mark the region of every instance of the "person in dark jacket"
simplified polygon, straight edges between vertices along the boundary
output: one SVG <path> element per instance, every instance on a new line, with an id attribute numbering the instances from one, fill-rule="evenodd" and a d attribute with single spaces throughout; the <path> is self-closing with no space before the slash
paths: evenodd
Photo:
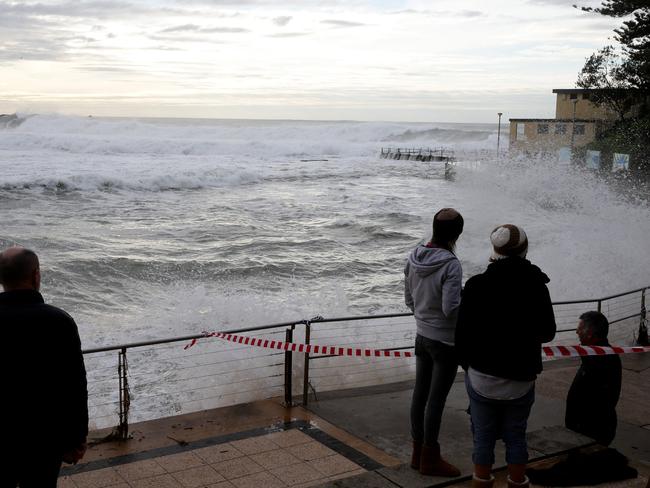
<path id="1" fill-rule="evenodd" d="M 460 475 L 460 471 L 441 457 L 438 439 L 444 406 L 457 372 L 458 366 L 454 345 L 455 329 L 462 285 L 462 267 L 454 253 L 455 243 L 462 232 L 464 221 L 459 212 L 450 208 L 443 208 L 435 214 L 433 221 L 433 233 L 431 241 L 424 245 L 417 246 L 410 254 L 405 269 L 405 303 L 414 313 L 417 330 L 415 345 L 416 365 L 416 379 L 411 406 L 411 433 L 413 441 L 412 467 L 419 470 L 421 474 L 454 477 Z"/>
<path id="2" fill-rule="evenodd" d="M 0 254 L 0 278 L 4 291 L 0 296 L 0 325 L 6 346 L 2 354 L 3 388 L 6 395 L 2 403 L 3 434 L 8 451 L 3 455 L 0 471 L 0 485 L 4 487 L 39 488 L 56 487 L 61 462 L 76 463 L 85 454 L 88 429 L 87 391 L 86 375 L 77 327 L 73 319 L 61 309 L 45 304 L 39 291 L 41 278 L 38 258 L 34 252 L 20 247 L 11 247 Z"/>
<path id="3" fill-rule="evenodd" d="M 581 363 L 567 396 L 565 423 L 566 427 L 577 432 L 592 438 L 602 445 L 608 446 L 615 437 L 617 424 L 616 406 L 620 396 L 622 376 L 622 367 L 620 357 L 616 355 L 606 355 L 602 356 L 581 356 Z M 609 324 L 607 319 L 601 312 L 591 311 L 581 314 L 576 332 L 582 345 L 589 346 L 609 346 L 608 338 Z"/>
<path id="4" fill-rule="evenodd" d="M 460 363 L 466 373 L 465 378 L 469 398 L 474 447 L 472 457 L 474 465 L 473 487 L 488 487 L 493 485 L 494 479 L 491 474 L 496 440 L 501 437 L 505 441 L 509 486 L 528 486 L 525 470 L 528 455 L 525 435 L 528 417 L 534 400 L 534 385 L 536 377 L 542 370 L 541 344 L 552 340 L 556 331 L 556 324 L 547 284 L 550 280 L 540 269 L 527 260 L 528 240 L 523 228 L 510 224 L 506 224 L 496 228 L 491 234 L 493 253 L 486 271 L 469 279 L 466 283 L 461 302 L 456 330 L 456 348 Z"/>

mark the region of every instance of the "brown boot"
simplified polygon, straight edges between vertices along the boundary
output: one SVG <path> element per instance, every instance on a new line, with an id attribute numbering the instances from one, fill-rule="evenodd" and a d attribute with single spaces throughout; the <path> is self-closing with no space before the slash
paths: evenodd
<path id="1" fill-rule="evenodd" d="M 438 444 L 431 446 L 423 445 L 421 454 L 419 471 L 422 475 L 446 477 L 456 477 L 460 476 L 460 471 L 454 466 L 443 459 L 440 454 L 440 446 Z"/>
<path id="2" fill-rule="evenodd" d="M 421 453 L 422 449 L 422 442 L 413 440 L 413 448 L 411 462 L 410 466 L 414 469 L 419 470 L 420 466 Z"/>
<path id="3" fill-rule="evenodd" d="M 486 479 L 478 478 L 474 475 L 473 474 L 471 488 L 492 488 L 494 484 L 495 480 L 494 476 L 490 475 L 490 479 Z"/>
<path id="4" fill-rule="evenodd" d="M 510 476 L 507 477 L 508 488 L 529 488 L 530 484 L 529 480 L 527 476 L 524 477 L 524 481 L 518 483 L 511 480 Z"/>

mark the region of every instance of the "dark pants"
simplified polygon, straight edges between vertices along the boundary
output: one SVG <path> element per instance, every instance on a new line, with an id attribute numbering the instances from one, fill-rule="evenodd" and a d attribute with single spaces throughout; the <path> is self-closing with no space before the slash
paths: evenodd
<path id="1" fill-rule="evenodd" d="M 47 455 L 43 455 L 39 451 L 33 445 L 31 449 L 21 449 L 20 452 L 13 452 L 2 460 L 2 468 L 0 474 L 0 488 L 14 488 L 18 486 L 22 488 L 56 488 L 60 469 L 62 461 L 60 454 Z"/>
<path id="2" fill-rule="evenodd" d="M 446 344 L 417 335 L 415 344 L 416 366 L 416 380 L 411 403 L 411 434 L 414 441 L 422 442 L 426 445 L 431 446 L 435 445 L 438 439 L 444 406 L 449 392 L 456 376 L 458 364 L 455 348 Z"/>

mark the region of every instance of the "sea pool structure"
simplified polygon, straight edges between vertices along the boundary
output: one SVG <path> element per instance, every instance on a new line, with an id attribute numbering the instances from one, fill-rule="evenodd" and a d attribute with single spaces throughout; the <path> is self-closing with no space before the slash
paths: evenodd
<path id="1" fill-rule="evenodd" d="M 59 487 L 107 486 L 224 487 L 264 486 L 385 487 L 469 486 L 471 475 L 471 438 L 462 371 L 458 374 L 445 409 L 441 439 L 447 457 L 462 470 L 457 479 L 423 477 L 409 467 L 410 445 L 408 414 L 413 381 L 413 325 L 410 313 L 330 318 L 323 317 L 221 331 L 239 336 L 230 342 L 202 334 L 85 350 L 89 379 L 91 421 L 96 425 L 90 436 L 92 446 L 81 464 L 62 468 Z M 574 358 L 547 361 L 536 385 L 537 397 L 530 420 L 528 437 L 532 466 L 547 466 L 578 448 L 597 449 L 591 440 L 564 428 L 564 401 L 579 362 Z M 640 477 L 613 485 L 645 488 L 650 471 L 650 435 L 647 406 L 650 395 L 650 353 L 637 353 L 623 355 L 623 390 L 618 407 L 619 427 L 613 446 L 627 455 Z M 597 309 L 609 317 L 611 342 L 616 345 L 648 344 L 646 302 L 650 286 L 602 298 L 557 302 L 553 303 L 559 330 L 553 345 L 575 345 L 575 321 L 581 312 Z M 381 350 L 381 354 L 332 355 L 332 346 Z M 292 351 L 288 344 L 325 345 L 314 353 Z M 497 480 L 505 478 L 504 465 L 496 465 Z M 353 337 L 341 335 L 341 329 L 355 329 Z M 504 460 L 501 447 L 496 460 Z"/>

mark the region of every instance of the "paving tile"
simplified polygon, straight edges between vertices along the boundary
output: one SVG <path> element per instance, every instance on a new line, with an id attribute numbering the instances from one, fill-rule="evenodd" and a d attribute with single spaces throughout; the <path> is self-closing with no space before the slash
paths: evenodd
<path id="1" fill-rule="evenodd" d="M 216 463 L 211 465 L 215 470 L 228 480 L 232 480 L 241 477 L 256 473 L 264 470 L 264 468 L 248 457 L 240 457 L 218 463 Z"/>
<path id="2" fill-rule="evenodd" d="M 329 480 L 332 481 L 339 479 L 347 478 L 353 476 L 360 475 L 366 472 L 366 470 L 362 468 L 359 468 L 359 469 L 352 471 L 342 473 L 332 476 L 329 477 Z"/>
<path id="3" fill-rule="evenodd" d="M 191 452 L 209 464 L 213 464 L 243 456 L 244 454 L 229 443 L 225 443 L 198 449 Z"/>
<path id="4" fill-rule="evenodd" d="M 286 486 L 282 481 L 270 473 L 265 471 L 231 480 L 233 481 L 230 482 L 238 488 L 257 488 L 261 487 L 268 488 L 282 488 Z"/>
<path id="5" fill-rule="evenodd" d="M 204 487 L 206 484 L 220 482 L 226 479 L 210 466 L 205 465 L 203 466 L 196 467 L 181 471 L 174 472 L 173 476 L 183 487 L 188 488 Z"/>
<path id="6" fill-rule="evenodd" d="M 78 488 L 100 488 L 125 482 L 125 479 L 113 468 L 105 468 L 81 473 L 71 476 L 72 479 Z"/>
<path id="7" fill-rule="evenodd" d="M 278 445 L 272 441 L 269 435 L 264 435 L 260 436 L 235 441 L 231 443 L 235 448 L 248 455 L 278 449 Z"/>
<path id="8" fill-rule="evenodd" d="M 193 452 L 186 452 L 182 453 L 155 458 L 158 463 L 165 471 L 170 473 L 204 465 L 207 463 Z"/>
<path id="9" fill-rule="evenodd" d="M 165 474 L 165 470 L 153 459 L 147 459 L 149 460 L 144 460 L 117 466 L 113 468 L 127 481 L 131 481 L 163 474 Z"/>
<path id="10" fill-rule="evenodd" d="M 336 455 L 316 459 L 306 462 L 312 467 L 324 475 L 329 477 L 348 472 L 357 470 L 361 467 L 341 455 L 336 454 Z"/>
<path id="11" fill-rule="evenodd" d="M 336 452 L 317 441 L 313 441 L 308 443 L 289 447 L 287 449 L 291 454 L 304 461 L 308 461 L 319 458 L 330 456 L 336 454 Z"/>
<path id="12" fill-rule="evenodd" d="M 305 488 L 318 487 L 329 481 L 328 478 L 322 478 L 320 479 L 314 480 L 309 482 L 292 485 L 291 488 Z"/>
<path id="13" fill-rule="evenodd" d="M 164 475 L 151 477 L 133 481 L 130 483 L 131 487 L 136 488 L 183 488 L 183 485 L 176 480 L 171 474 L 166 474 Z"/>
<path id="14" fill-rule="evenodd" d="M 397 486 L 410 487 L 417 487 L 426 488 L 433 486 L 431 477 L 428 482 L 419 484 L 400 484 L 394 483 L 376 473 L 371 471 L 358 475 L 352 476 L 348 476 L 329 481 L 323 484 L 321 488 L 394 488 Z M 449 480 L 447 477 L 445 480 Z"/>
<path id="15" fill-rule="evenodd" d="M 206 484 L 206 488 L 235 488 L 235 485 L 228 481 L 224 481 L 213 484 L 207 485 Z"/>
<path id="16" fill-rule="evenodd" d="M 268 435 L 267 437 L 276 444 L 282 448 L 306 443 L 312 441 L 311 437 L 299 430 L 294 428 L 285 431 L 277 432 Z"/>
<path id="17" fill-rule="evenodd" d="M 300 463 L 272 469 L 269 471 L 285 483 L 290 486 L 313 481 L 323 478 L 323 475 L 318 471 L 305 463 Z"/>
<path id="18" fill-rule="evenodd" d="M 57 483 L 57 487 L 60 488 L 77 488 L 77 486 L 71 478 L 70 476 L 62 476 L 58 478 Z"/>
<path id="19" fill-rule="evenodd" d="M 294 456 L 288 451 L 284 449 L 278 449 L 274 450 L 252 455 L 249 457 L 266 469 L 271 469 L 276 467 L 285 466 L 292 464 L 299 463 L 301 460 Z"/>

